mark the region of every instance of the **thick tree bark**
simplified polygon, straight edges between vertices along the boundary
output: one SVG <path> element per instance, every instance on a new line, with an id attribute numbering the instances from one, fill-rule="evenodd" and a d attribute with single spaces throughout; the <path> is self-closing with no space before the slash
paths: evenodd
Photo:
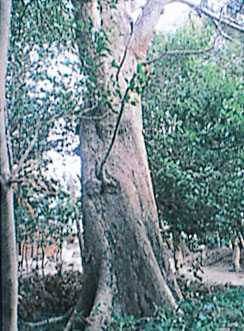
<path id="1" fill-rule="evenodd" d="M 101 1 L 103 7 L 101 12 L 97 12 L 94 1 L 74 1 L 76 8 L 77 20 L 84 20 L 89 16 L 94 20 L 94 28 L 102 25 L 110 41 L 110 51 L 105 58 L 101 58 L 99 78 L 106 90 L 113 90 L 113 82 L 117 82 L 120 89 L 121 97 L 115 95 L 111 101 L 113 108 L 118 114 L 110 112 L 99 120 L 98 116 L 106 113 L 107 109 L 98 109 L 94 116 L 82 120 L 80 129 L 83 195 L 84 227 L 84 286 L 80 308 L 87 319 L 89 330 L 98 330 L 110 320 L 112 311 L 122 314 L 138 316 L 151 315 L 156 305 L 162 305 L 164 301 L 175 308 L 176 302 L 165 280 L 164 250 L 158 224 L 158 219 L 149 170 L 142 130 L 141 102 L 138 95 L 130 93 L 130 98 L 137 101 L 134 106 L 128 102 L 124 104 L 123 113 L 121 106 L 129 84 L 135 72 L 139 62 L 145 60 L 148 45 L 153 36 L 154 28 L 163 10 L 163 4 L 171 2 L 151 0 L 144 8 L 141 17 L 132 28 L 125 7 L 125 1 L 119 1 L 116 9 L 110 9 L 106 1 Z M 92 45 L 92 38 L 81 31 L 77 34 L 82 59 L 84 47 Z M 119 115 L 122 115 L 118 133 L 111 149 L 111 146 Z M 91 46 L 88 55 L 98 61 L 94 50 Z M 111 67 L 112 60 L 119 64 L 119 69 Z"/>
<path id="2" fill-rule="evenodd" d="M 8 183 L 10 179 L 10 170 L 7 147 L 7 143 L 5 129 L 5 106 L 6 102 L 5 97 L 5 88 L 7 61 L 7 56 L 9 40 L 10 14 L 11 0 L 1 0 L 0 3 L 0 177 L 0 194 L 1 201 L 0 205 L 1 225 L 1 266 L 2 310 L 2 330 L 17 330 L 17 266 L 16 247 L 15 228 L 13 210 L 13 192 L 10 184 Z"/>

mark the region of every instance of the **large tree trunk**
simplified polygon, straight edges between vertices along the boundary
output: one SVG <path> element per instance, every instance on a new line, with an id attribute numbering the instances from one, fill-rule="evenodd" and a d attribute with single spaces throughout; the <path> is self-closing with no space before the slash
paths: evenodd
<path id="1" fill-rule="evenodd" d="M 123 101 L 129 84 L 136 70 L 138 63 L 145 60 L 148 45 L 153 35 L 154 27 L 160 16 L 163 1 L 149 1 L 144 8 L 141 16 L 132 29 L 124 1 L 119 2 L 116 9 L 111 9 L 106 1 L 102 1 L 102 12 L 97 11 L 94 1 L 74 1 L 77 15 L 76 19 L 85 21 L 89 15 L 95 24 L 93 28 L 99 27 L 102 23 L 110 42 L 110 51 L 107 56 L 98 58 L 92 46 L 92 37 L 83 31 L 78 32 L 78 39 L 81 56 L 83 62 L 89 48 L 89 57 L 100 62 L 97 71 L 99 75 L 98 81 L 107 90 L 113 90 L 113 82 L 119 85 L 121 96 L 114 94 L 111 104 L 118 114 L 110 112 L 105 116 L 107 109 L 99 107 L 93 115 L 82 120 L 80 129 L 83 195 L 84 227 L 84 287 L 82 295 L 81 310 L 87 318 L 89 330 L 98 330 L 110 320 L 112 311 L 122 314 L 138 316 L 151 315 L 156 305 L 161 305 L 165 302 L 176 308 L 176 303 L 170 290 L 166 283 L 164 265 L 164 250 L 158 224 L 158 219 L 148 165 L 142 129 L 141 99 L 130 91 L 131 100 L 137 100 L 135 105 Z M 114 135 L 120 114 L 121 118 L 118 134 Z M 111 64 L 113 59 L 121 68 L 112 68 Z M 110 144 L 114 137 L 114 144 Z"/>
<path id="2" fill-rule="evenodd" d="M 7 61 L 7 56 L 9 40 L 10 14 L 11 0 L 0 0 L 0 177 L 0 193 L 1 237 L 1 262 L 2 314 L 2 330 L 17 330 L 17 265 L 16 248 L 15 227 L 13 211 L 13 193 L 10 183 L 9 185 L 10 175 L 10 170 L 7 146 L 7 142 L 5 128 L 5 107 L 6 103 L 5 96 L 5 88 Z"/>

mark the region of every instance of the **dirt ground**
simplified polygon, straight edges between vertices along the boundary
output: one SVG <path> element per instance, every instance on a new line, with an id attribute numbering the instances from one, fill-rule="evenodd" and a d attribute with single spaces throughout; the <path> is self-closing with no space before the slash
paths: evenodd
<path id="1" fill-rule="evenodd" d="M 238 273 L 230 270 L 229 266 L 223 265 L 219 266 L 204 266 L 202 267 L 202 271 L 198 271 L 199 279 L 200 277 L 202 281 L 207 284 L 218 285 L 225 285 L 240 286 L 244 286 L 244 272 L 240 272 Z M 195 278 L 192 270 L 184 266 L 182 274 L 186 277 L 191 279 Z"/>
<path id="2" fill-rule="evenodd" d="M 235 272 L 232 263 L 232 251 L 228 248 L 221 248 L 213 250 L 208 250 L 207 255 L 205 260 L 199 268 L 197 262 L 199 255 L 197 254 L 192 254 L 192 258 L 188 258 L 182 270 L 181 274 L 188 278 L 192 279 L 196 276 L 197 278 L 201 279 L 203 283 L 211 285 L 225 285 L 240 286 L 244 286 L 244 252 L 242 252 L 241 259 L 241 266 L 242 268 L 240 272 Z M 196 273 L 195 269 L 199 269 Z M 196 268 L 193 267 L 196 266 Z"/>

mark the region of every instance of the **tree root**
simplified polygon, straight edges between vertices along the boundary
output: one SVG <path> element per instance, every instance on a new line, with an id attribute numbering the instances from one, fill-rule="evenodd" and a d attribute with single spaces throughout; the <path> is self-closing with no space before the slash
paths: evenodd
<path id="1" fill-rule="evenodd" d="M 51 324 L 60 322 L 66 319 L 69 315 L 73 308 L 72 308 L 68 310 L 65 315 L 57 317 L 48 318 L 48 319 L 37 322 L 24 322 L 25 325 L 30 327 L 33 328 L 34 328 L 47 325 L 47 324 Z"/>
<path id="2" fill-rule="evenodd" d="M 82 301 L 82 297 L 81 295 L 77 303 L 74 308 L 72 313 L 64 329 L 64 331 L 69 331 L 71 329 L 74 322 L 79 312 Z"/>

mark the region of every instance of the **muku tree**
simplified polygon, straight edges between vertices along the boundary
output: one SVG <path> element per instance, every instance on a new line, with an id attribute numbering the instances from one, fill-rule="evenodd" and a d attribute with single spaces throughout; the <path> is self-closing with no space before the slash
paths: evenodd
<path id="1" fill-rule="evenodd" d="M 133 22 L 129 14 L 133 1 L 74 1 L 77 27 L 77 39 L 84 75 L 88 78 L 81 115 L 80 134 L 80 148 L 82 167 L 82 183 L 84 222 L 84 285 L 79 308 L 84 314 L 89 330 L 98 330 L 109 321 L 112 312 L 137 316 L 148 315 L 153 312 L 155 305 L 161 305 L 165 302 L 176 308 L 176 301 L 166 283 L 167 256 L 160 234 L 156 209 L 143 137 L 141 105 L 140 95 L 147 69 L 145 63 L 147 50 L 154 33 L 155 27 L 166 5 L 174 1 L 147 1 L 137 21 Z M 210 12 L 206 10 L 205 15 L 212 16 Z M 222 22 L 229 25 L 230 21 Z"/>
<path id="2" fill-rule="evenodd" d="M 165 280 L 163 255 L 164 251 L 160 235 L 156 208 L 149 171 L 142 129 L 141 102 L 138 94 L 145 69 L 138 64 L 145 61 L 148 46 L 153 36 L 155 26 L 163 10 L 164 5 L 171 1 L 148 1 L 142 12 L 141 18 L 134 25 L 128 13 L 125 0 L 115 4 L 109 1 L 100 1 L 100 8 L 96 2 L 74 1 L 77 26 L 77 38 L 82 64 L 87 69 L 87 94 L 90 101 L 89 107 L 82 112 L 87 114 L 81 122 L 80 128 L 84 224 L 84 287 L 80 309 L 86 318 L 89 314 L 89 330 L 98 330 L 110 319 L 112 311 L 122 314 L 132 314 L 136 316 L 148 315 L 153 312 L 155 305 L 161 305 L 165 299 L 171 306 L 176 307 L 176 302 Z"/>

